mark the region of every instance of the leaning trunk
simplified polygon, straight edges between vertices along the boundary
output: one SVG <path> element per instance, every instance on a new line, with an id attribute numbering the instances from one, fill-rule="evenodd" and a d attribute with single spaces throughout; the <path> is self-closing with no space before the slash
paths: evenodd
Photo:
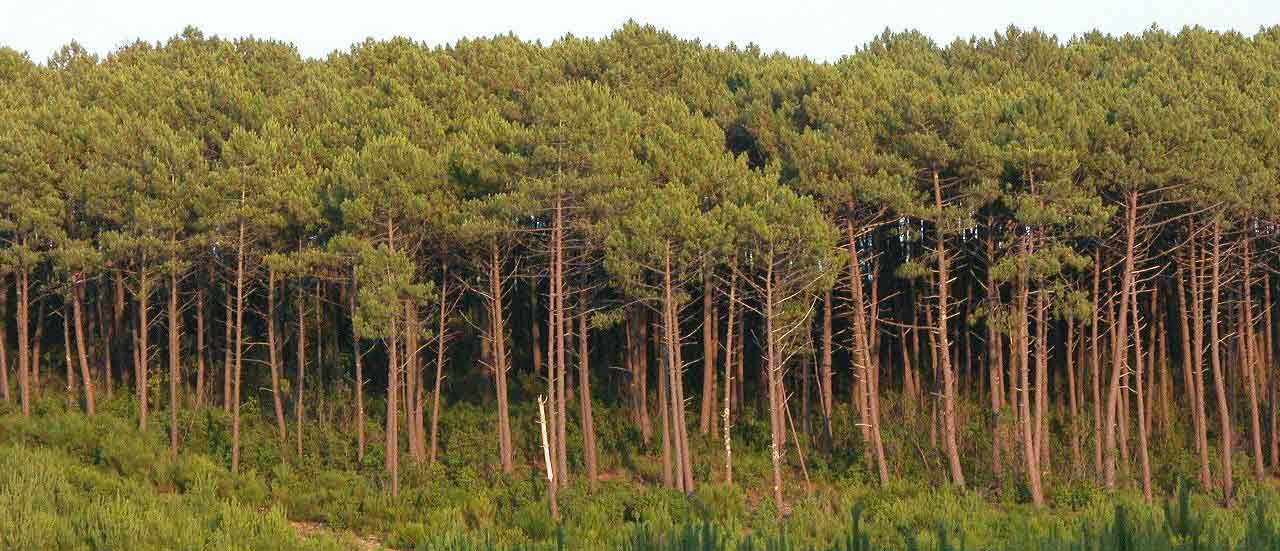
<path id="1" fill-rule="evenodd" d="M 88 354 L 85 341 L 83 306 L 83 288 L 80 284 L 76 286 L 73 297 L 73 311 L 76 339 L 77 353 L 86 403 L 86 410 L 89 415 L 94 415 L 96 410 L 93 381 L 89 369 Z M 0 367 L 4 367 L 4 356 L 3 345 L 0 345 Z M 7 399 L 7 375 L 3 382 Z M 6 314 L 0 307 L 0 317 Z M 1 331 L 4 328 L 0 325 L 0 335 L 5 334 Z M 4 288 L 0 288 L 0 293 L 4 292 Z"/>

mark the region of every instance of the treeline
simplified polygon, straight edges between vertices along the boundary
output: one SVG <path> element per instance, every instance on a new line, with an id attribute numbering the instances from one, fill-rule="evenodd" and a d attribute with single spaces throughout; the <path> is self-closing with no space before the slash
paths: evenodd
<path id="1" fill-rule="evenodd" d="M 1157 438 L 1194 452 L 1200 486 L 1233 500 L 1232 453 L 1242 451 L 1259 480 L 1280 469 L 1275 272 L 1280 180 L 1280 27 L 1247 36 L 1193 29 L 1118 37 L 1092 33 L 1066 41 L 1018 28 L 941 47 L 916 32 L 885 33 L 836 63 L 817 63 L 745 47 L 714 48 L 631 23 L 602 40 L 567 37 L 546 46 L 503 35 L 434 48 L 403 39 L 365 42 L 321 60 L 303 59 L 289 44 L 261 39 L 222 40 L 189 29 L 164 44 L 133 43 L 99 59 L 72 43 L 41 65 L 10 49 L 0 53 L 0 385 L 28 416 L 35 394 L 61 387 L 91 415 L 104 394 L 133 393 L 140 428 L 157 409 L 167 415 L 172 453 L 182 446 L 179 408 L 223 407 L 232 420 L 231 469 L 239 468 L 240 405 L 251 399 L 267 405 L 284 458 L 304 452 L 304 418 L 342 424 L 365 454 L 370 399 L 385 407 L 385 459 L 392 493 L 398 492 L 400 461 L 436 461 L 443 388 L 460 379 L 453 391 L 494 407 L 493 450 L 503 472 L 544 470 L 551 496 L 573 476 L 598 481 L 594 396 L 626 408 L 636 429 L 662 459 L 662 484 L 688 491 L 709 480 L 733 481 L 734 425 L 741 416 L 767 421 L 772 495 L 779 512 L 804 456 L 855 448 L 873 478 L 886 484 L 902 462 L 932 454 L 952 485 L 972 487 L 975 470 L 1023 485 L 1039 506 L 1048 472 L 1092 473 L 1107 490 L 1131 480 L 1152 500 L 1152 447 Z M 536 402 L 544 433 L 513 437 L 511 401 Z M 882 426 L 910 425 L 921 440 L 895 448 Z M 691 431 L 721 451 L 695 457 Z M 973 442 L 963 428 L 987 425 L 991 442 Z M 853 434 L 834 434 L 840 412 L 853 416 Z M 572 433 L 582 434 L 581 457 L 568 457 Z M 882 405 L 890 395 L 904 414 L 888 418 Z M 536 378 L 535 387 L 513 388 L 513 377 Z"/>

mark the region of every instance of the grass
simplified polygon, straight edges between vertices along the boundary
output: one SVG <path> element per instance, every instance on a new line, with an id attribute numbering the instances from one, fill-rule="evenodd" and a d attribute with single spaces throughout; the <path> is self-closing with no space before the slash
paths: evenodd
<path id="1" fill-rule="evenodd" d="M 361 533 L 398 549 L 465 551 L 571 549 L 751 551 L 815 550 L 864 551 L 887 549 L 1169 549 L 1279 549 L 1280 495 L 1271 487 L 1240 480 L 1240 508 L 1218 509 L 1213 495 L 1177 490 L 1180 473 L 1163 473 L 1173 483 L 1164 502 L 1149 506 L 1133 491 L 1107 495 L 1090 482 L 1057 474 L 1050 487 L 1054 508 L 1040 511 L 1020 501 L 1016 485 L 995 497 L 992 490 L 959 492 L 910 473 L 928 466 L 905 464 L 902 473 L 886 488 L 870 484 L 857 454 L 811 454 L 815 493 L 791 489 L 789 516 L 779 521 L 763 488 L 769 462 L 750 445 L 756 426 L 744 420 L 735 455 L 736 486 L 716 483 L 711 460 L 705 460 L 698 490 L 687 496 L 652 483 L 653 455 L 626 426 L 625 413 L 600 407 L 602 463 L 611 476 L 590 494 L 579 476 L 561 495 L 562 522 L 551 520 L 544 498 L 543 480 L 532 459 L 524 456 L 515 476 L 503 476 L 494 463 L 487 410 L 467 403 L 451 405 L 443 419 L 441 462 L 413 467 L 406 458 L 400 498 L 388 496 L 379 445 L 371 445 L 363 462 L 357 461 L 340 412 L 331 424 L 308 423 L 305 455 L 280 462 L 280 443 L 254 402 L 246 405 L 242 473 L 230 474 L 226 418 L 218 408 L 182 413 L 183 453 L 174 459 L 166 452 L 166 416 L 157 415 L 145 434 L 138 430 L 129 397 L 106 403 L 99 415 L 89 419 L 53 399 L 40 401 L 31 420 L 0 412 L 0 550 L 345 549 L 356 545 L 328 534 Z M 715 442 L 695 437 L 696 457 L 716 457 Z M 329 531 L 298 532 L 291 520 L 323 526 Z M 381 441 L 377 419 L 370 419 L 369 442 Z"/>

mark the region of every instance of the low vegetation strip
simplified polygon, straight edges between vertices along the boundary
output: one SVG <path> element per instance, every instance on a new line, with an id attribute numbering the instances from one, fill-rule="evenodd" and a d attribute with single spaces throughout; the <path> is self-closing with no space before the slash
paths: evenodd
<path id="1" fill-rule="evenodd" d="M 219 452 L 223 418 L 213 412 L 204 420 L 188 418 L 194 442 L 177 458 L 169 457 L 159 430 L 144 436 L 127 419 L 109 412 L 93 417 L 59 410 L 56 401 L 41 401 L 42 415 L 26 420 L 15 414 L 0 415 L 0 550 L 354 550 L 525 551 L 569 549 L 635 551 L 758 551 L 981 550 L 1156 550 L 1279 549 L 1280 494 L 1267 487 L 1246 486 L 1241 507 L 1230 510 L 1217 507 L 1211 498 L 1182 489 L 1160 506 L 1147 506 L 1138 495 L 1094 496 L 1049 512 L 1024 505 L 992 503 L 973 493 L 898 484 L 882 490 L 822 484 L 813 497 L 799 500 L 788 518 L 780 520 L 742 504 L 768 499 L 744 494 L 735 488 L 710 484 L 687 496 L 629 481 L 625 470 L 593 495 L 574 485 L 565 492 L 562 522 L 551 520 L 533 480 L 473 478 L 414 472 L 415 485 L 426 489 L 393 499 L 382 492 L 378 466 L 341 468 L 311 456 L 269 469 L 230 474 Z M 273 445 L 270 433 L 249 425 L 247 449 Z M 745 464 L 767 460 L 747 456 Z M 107 406 L 127 410 L 127 402 Z"/>

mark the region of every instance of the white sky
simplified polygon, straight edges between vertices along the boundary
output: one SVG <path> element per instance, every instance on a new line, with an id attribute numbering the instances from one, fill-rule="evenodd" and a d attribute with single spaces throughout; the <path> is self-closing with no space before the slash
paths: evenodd
<path id="1" fill-rule="evenodd" d="M 0 44 L 26 52 L 36 61 L 45 61 L 58 47 L 74 39 L 99 55 L 136 38 L 155 42 L 178 34 L 186 24 L 226 38 L 251 35 L 293 42 L 304 56 L 321 56 L 369 37 L 384 38 L 401 34 L 433 45 L 452 42 L 462 37 L 488 36 L 512 31 L 522 38 L 549 42 L 568 33 L 583 36 L 604 36 L 630 18 L 715 45 L 756 43 L 767 51 L 777 50 L 822 60 L 836 59 L 886 29 L 918 29 L 943 45 L 958 36 L 987 35 L 1010 24 L 1043 29 L 1064 39 L 1095 28 L 1114 34 L 1142 31 L 1154 23 L 1170 31 L 1197 24 L 1213 29 L 1234 29 L 1252 35 L 1260 26 L 1280 24 L 1280 0 L 845 0 L 740 0 L 736 2 L 701 0 L 651 0 L 647 2 L 613 2 L 609 0 L 534 0 L 510 1 L 450 0 L 204 0 L 0 0 Z"/>

